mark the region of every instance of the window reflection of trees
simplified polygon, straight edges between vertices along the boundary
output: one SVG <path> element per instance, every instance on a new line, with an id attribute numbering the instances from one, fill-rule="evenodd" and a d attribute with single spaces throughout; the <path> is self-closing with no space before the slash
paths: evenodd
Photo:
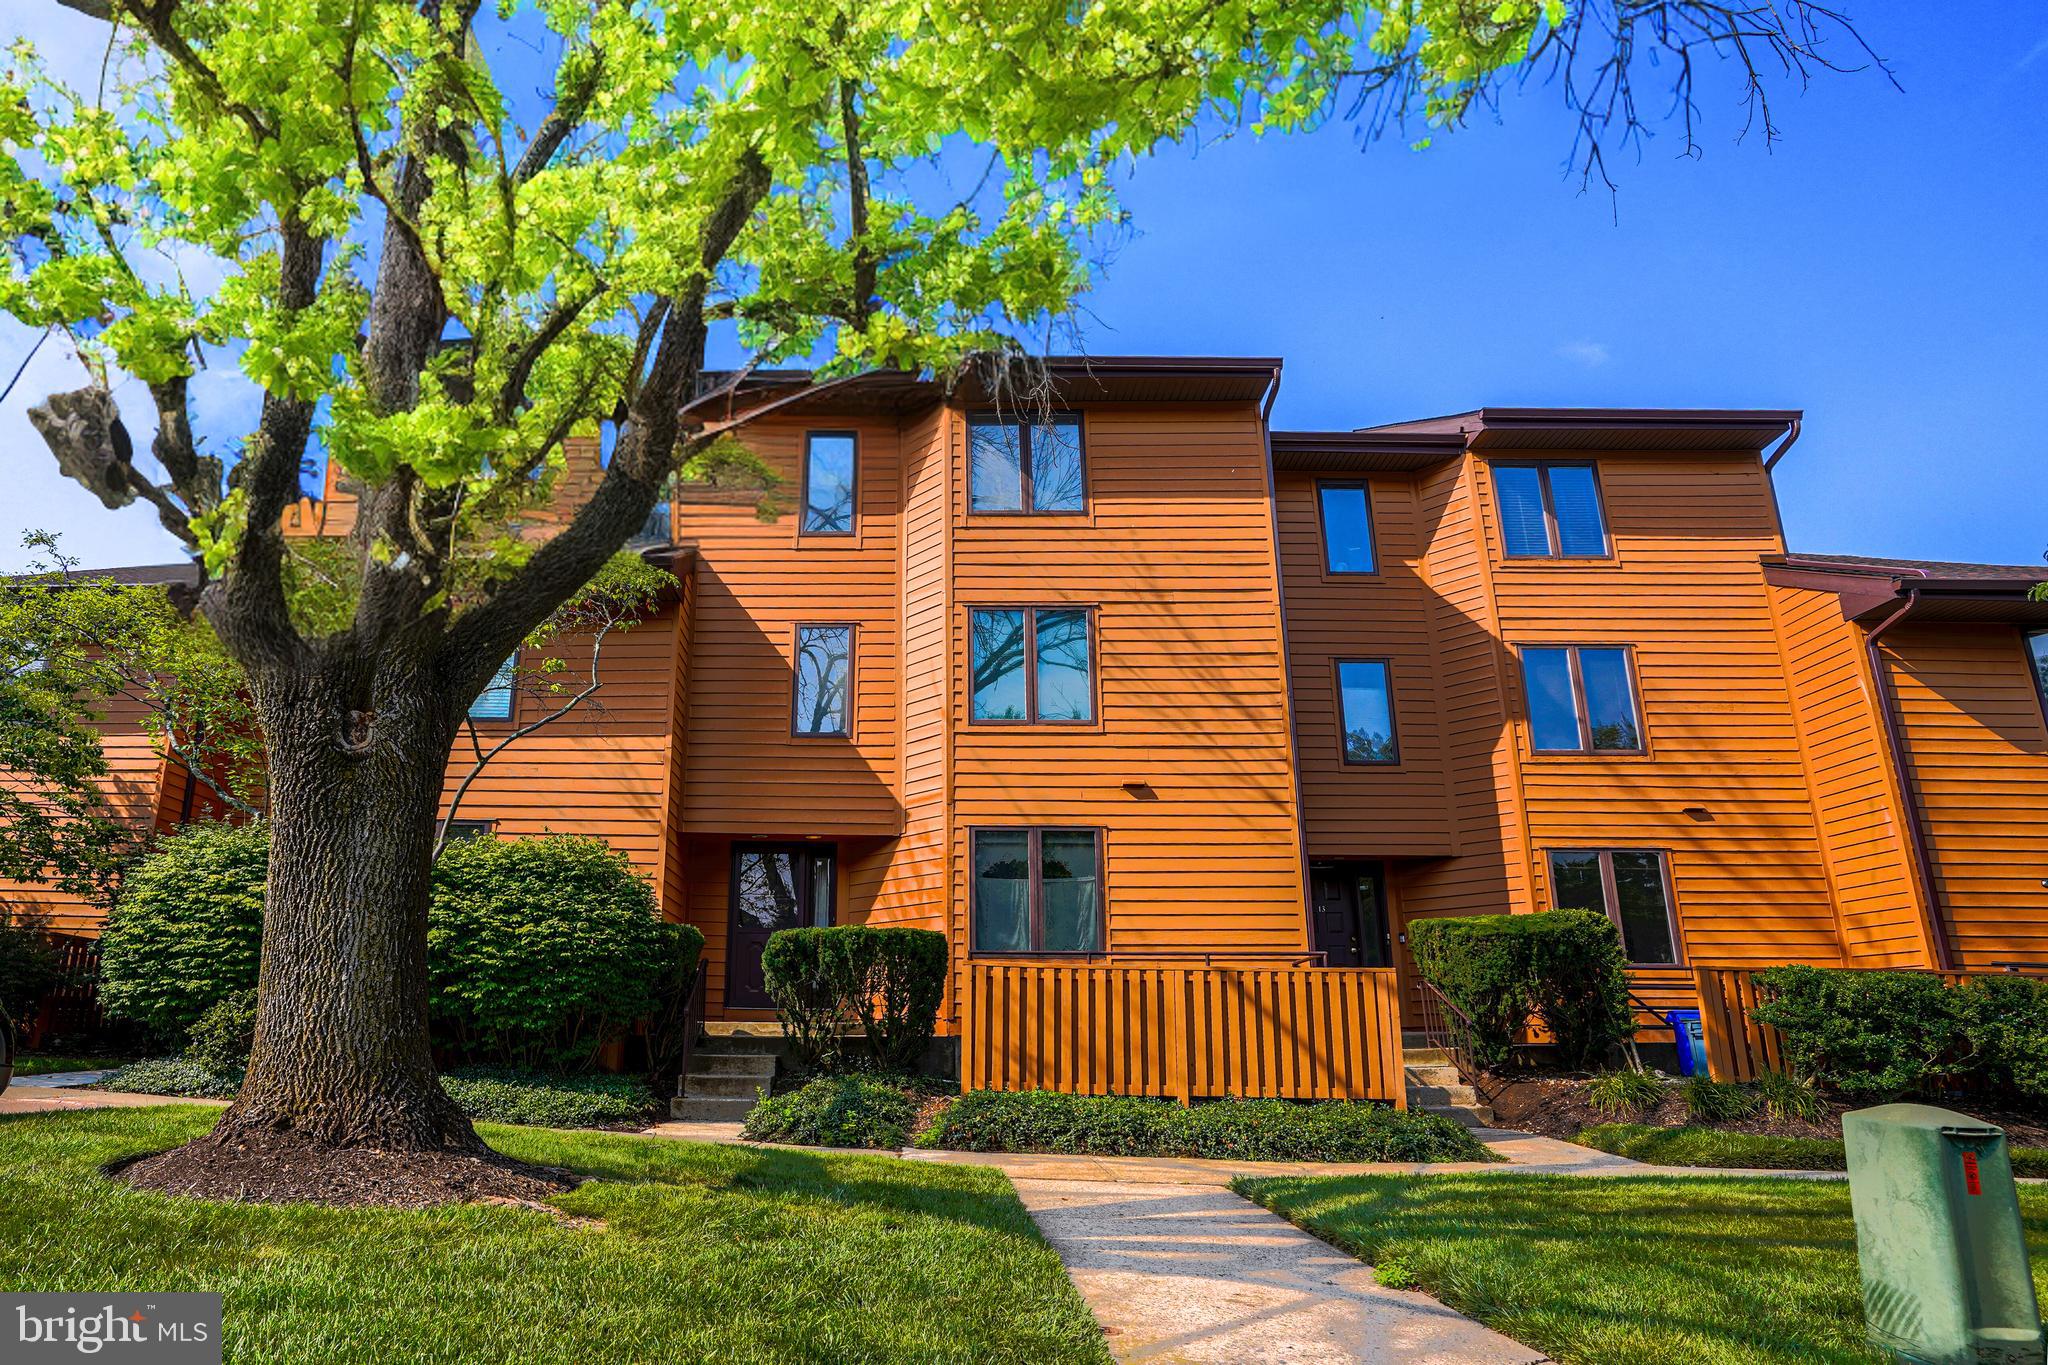
<path id="1" fill-rule="evenodd" d="M 800 914 L 793 855 L 788 853 L 748 853 L 741 855 L 737 891 L 739 913 L 744 919 L 763 929 L 777 929 L 797 924 Z"/>
<path id="2" fill-rule="evenodd" d="M 844 626 L 802 627 L 798 645 L 796 714 L 799 734 L 838 734 L 847 731 L 852 629 Z"/>
<path id="3" fill-rule="evenodd" d="M 973 716 L 977 719 L 1020 720 L 1025 718 L 1024 672 L 1026 657 L 1026 613 L 1021 610 L 972 611 L 970 621 Z"/>

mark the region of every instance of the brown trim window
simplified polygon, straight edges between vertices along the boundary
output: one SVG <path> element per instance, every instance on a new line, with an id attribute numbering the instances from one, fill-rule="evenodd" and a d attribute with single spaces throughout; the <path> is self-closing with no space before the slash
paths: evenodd
<path id="1" fill-rule="evenodd" d="M 1080 513 L 1086 510 L 1086 468 L 1082 419 L 1076 414 L 1056 414 L 1030 421 L 991 415 L 975 415 L 968 420 L 969 509 L 972 513 L 1005 515 Z"/>
<path id="2" fill-rule="evenodd" d="M 975 953 L 1094 953 L 1103 949 L 1102 831 L 1091 828 L 1020 827 L 972 830 L 973 887 L 972 942 Z"/>
<path id="3" fill-rule="evenodd" d="M 1675 966 L 1680 962 L 1678 932 L 1666 853 L 1655 849 L 1553 850 L 1548 853 L 1553 909 L 1592 909 L 1603 913 L 1617 926 L 1628 962 L 1635 966 Z"/>
<path id="4" fill-rule="evenodd" d="M 792 735 L 799 737 L 842 737 L 850 733 L 850 721 L 855 627 L 850 624 L 801 624 L 796 627 L 792 703 Z"/>
<path id="5" fill-rule="evenodd" d="M 806 433 L 802 489 L 802 516 L 799 529 L 805 535 L 849 535 L 855 532 L 858 459 L 858 437 L 854 431 L 814 431 Z"/>
<path id="6" fill-rule="evenodd" d="M 1373 575 L 1377 570 L 1369 487 L 1364 481 L 1322 481 L 1317 484 L 1318 512 L 1323 551 L 1325 573 L 1332 575 Z"/>
<path id="7" fill-rule="evenodd" d="M 1497 462 L 1491 467 L 1505 553 L 1510 558 L 1604 559 L 1611 556 L 1596 468 L 1591 462 Z"/>
<path id="8" fill-rule="evenodd" d="M 1525 699 L 1530 725 L 1532 750 L 1538 753 L 1642 753 L 1644 748 L 1630 649 L 1619 646 L 1522 646 L 1521 651 Z"/>
<path id="9" fill-rule="evenodd" d="M 515 697 L 515 670 L 518 657 L 516 653 L 501 664 L 485 687 L 468 708 L 467 716 L 473 720 L 509 721 L 513 717 Z"/>
<path id="10" fill-rule="evenodd" d="M 1093 613 L 1091 608 L 1051 607 L 977 608 L 970 610 L 970 722 L 978 724 L 1092 724 L 1096 715 Z"/>
<path id="11" fill-rule="evenodd" d="M 1341 760 L 1347 765 L 1381 766 L 1399 763 L 1389 662 L 1377 659 L 1342 659 L 1335 662 L 1341 733 Z"/>
<path id="12" fill-rule="evenodd" d="M 2048 720 L 2048 630 L 2029 632 L 2024 637 L 2030 666 L 2044 714 L 2044 720 Z"/>

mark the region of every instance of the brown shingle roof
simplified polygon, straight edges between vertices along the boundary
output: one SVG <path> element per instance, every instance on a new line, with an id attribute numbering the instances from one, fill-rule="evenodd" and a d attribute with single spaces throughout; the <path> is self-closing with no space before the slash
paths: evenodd
<path id="1" fill-rule="evenodd" d="M 2006 582 L 2017 580 L 2032 582 L 2048 581 L 2048 562 L 2031 565 L 1992 564 L 1969 562 L 1923 560 L 1832 554 L 1793 553 L 1785 556 L 1785 562 L 1794 566 L 1946 580 L 1980 580 Z"/>

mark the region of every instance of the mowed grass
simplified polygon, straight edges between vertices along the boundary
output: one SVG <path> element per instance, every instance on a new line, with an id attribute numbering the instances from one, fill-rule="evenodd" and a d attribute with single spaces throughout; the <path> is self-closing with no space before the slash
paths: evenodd
<path id="1" fill-rule="evenodd" d="M 1575 1139 L 1577 1143 L 1651 1164 L 1696 1167 L 1841 1171 L 1847 1168 L 1843 1141 L 1737 1133 L 1692 1126 L 1669 1128 L 1636 1124 L 1608 1124 L 1582 1130 Z M 2048 1177 L 2048 1148 L 2009 1147 L 2008 1152 L 2016 1177 Z"/>
<path id="2" fill-rule="evenodd" d="M 14 1075 L 20 1077 L 115 1069 L 124 1064 L 125 1059 L 120 1058 L 93 1056 L 24 1055 L 17 1053 L 13 1066 Z"/>
<path id="3" fill-rule="evenodd" d="M 1567 1365 L 1755 1365 L 1762 1362 L 1873 1362 L 1887 1359 L 1866 1346 L 1848 1189 L 1843 1182 L 1706 1178 L 1589 1178 L 1491 1175 L 1402 1178 L 1269 1178 L 1237 1181 L 1239 1191 L 1370 1264 L 1397 1262 L 1443 1302 Z M 2037 1286 L 2048 1302 L 2048 1190 L 2023 1186 L 2020 1195 Z"/>
<path id="4" fill-rule="evenodd" d="M 1002 1175 L 986 1169 L 690 1144 L 624 1136 L 481 1125 L 492 1146 L 528 1160 L 569 1166 L 596 1178 L 554 1201 L 564 1216 L 597 1221 L 580 1227 L 542 1210 L 472 1205 L 417 1212 L 247 1205 L 177 1199 L 130 1190 L 98 1173 L 105 1162 L 174 1145 L 207 1129 L 218 1112 L 183 1106 L 0 1118 L 0 1287 L 10 1291 L 206 1290 L 224 1292 L 226 1359 L 238 1362 L 717 1362 L 1107 1362 L 1099 1330 Z"/>

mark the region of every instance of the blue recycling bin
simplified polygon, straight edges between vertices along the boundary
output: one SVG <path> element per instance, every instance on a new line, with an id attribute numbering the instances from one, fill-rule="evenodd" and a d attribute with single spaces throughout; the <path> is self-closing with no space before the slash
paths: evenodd
<path id="1" fill-rule="evenodd" d="M 1688 1077 L 1709 1075 L 1708 1056 L 1704 1036 L 1701 1012 L 1696 1009 L 1678 1009 L 1667 1012 L 1664 1017 L 1673 1030 L 1680 1074 Z"/>

